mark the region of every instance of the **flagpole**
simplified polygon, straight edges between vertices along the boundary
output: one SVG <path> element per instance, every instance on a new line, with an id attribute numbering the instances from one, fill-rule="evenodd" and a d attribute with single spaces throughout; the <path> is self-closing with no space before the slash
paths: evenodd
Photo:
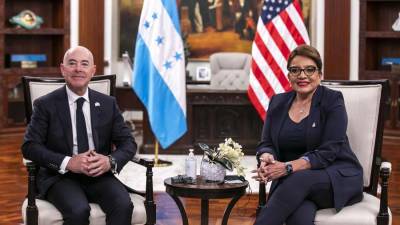
<path id="1" fill-rule="evenodd" d="M 154 161 L 157 166 L 158 163 L 158 155 L 159 147 L 158 142 L 159 141 L 155 140 L 155 154 Z"/>
<path id="2" fill-rule="evenodd" d="M 163 160 L 158 158 L 159 150 L 159 145 L 157 140 L 155 138 L 155 146 L 154 153 L 155 151 L 154 158 L 154 166 L 157 167 L 165 167 L 173 165 L 171 161 Z"/>

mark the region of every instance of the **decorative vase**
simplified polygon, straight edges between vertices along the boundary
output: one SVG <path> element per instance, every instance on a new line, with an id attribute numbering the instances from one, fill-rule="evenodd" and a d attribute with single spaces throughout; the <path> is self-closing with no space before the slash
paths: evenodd
<path id="1" fill-rule="evenodd" d="M 220 163 L 214 162 L 209 161 L 205 159 L 203 159 L 201 163 L 200 170 L 200 174 L 206 182 L 211 182 L 222 183 L 224 180 L 226 174 L 226 170 Z"/>

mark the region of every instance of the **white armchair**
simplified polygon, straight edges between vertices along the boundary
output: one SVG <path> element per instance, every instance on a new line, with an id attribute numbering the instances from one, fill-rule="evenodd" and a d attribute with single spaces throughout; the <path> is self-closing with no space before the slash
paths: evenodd
<path id="1" fill-rule="evenodd" d="M 362 165 L 364 174 L 364 197 L 361 202 L 345 207 L 338 214 L 334 208 L 318 210 L 314 222 L 317 225 L 388 225 L 392 224 L 392 216 L 387 204 L 387 196 L 388 180 L 392 165 L 388 162 L 382 162 L 381 154 L 384 123 L 384 116 L 387 105 L 389 89 L 389 82 L 386 80 L 371 80 L 369 81 L 322 81 L 323 85 L 335 90 L 341 91 L 344 97 L 348 119 L 348 124 L 347 133 L 351 147 Z M 259 207 L 257 212 L 265 205 L 266 199 L 265 184 L 260 183 L 259 202 Z M 379 176 L 381 179 L 381 186 L 380 199 L 377 194 Z"/>
<path id="2" fill-rule="evenodd" d="M 247 90 L 249 82 L 249 78 L 251 59 L 251 55 L 246 53 L 228 52 L 221 53 L 215 53 L 210 56 L 211 80 L 210 85 L 212 89 L 241 90 Z"/>
<path id="3" fill-rule="evenodd" d="M 27 168 L 28 172 L 28 194 L 22 206 L 22 215 L 24 224 L 33 225 L 61 225 L 63 221 L 62 215 L 52 204 L 45 200 L 37 198 L 36 193 L 36 180 L 37 166 L 34 162 L 24 159 L 23 161 Z M 146 167 L 146 192 L 142 193 L 127 187 L 126 188 L 130 193 L 130 197 L 134 207 L 131 224 L 156 224 L 156 206 L 153 199 L 153 193 L 152 168 L 154 164 L 153 160 L 140 159 L 135 157 L 131 161 Z M 32 112 L 33 104 L 34 100 L 66 84 L 63 78 L 30 77 L 26 76 L 22 78 L 24 89 L 25 110 L 27 123 L 29 123 Z M 99 76 L 94 76 L 90 82 L 89 87 L 102 93 L 113 96 L 115 95 L 115 75 L 103 75 Z M 105 219 L 105 215 L 98 204 L 90 203 L 91 210 L 89 219 L 91 224 L 101 225 L 106 224 Z"/>

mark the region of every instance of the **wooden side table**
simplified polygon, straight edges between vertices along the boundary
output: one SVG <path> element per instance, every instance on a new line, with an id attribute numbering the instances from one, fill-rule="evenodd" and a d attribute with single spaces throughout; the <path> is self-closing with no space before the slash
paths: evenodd
<path id="1" fill-rule="evenodd" d="M 227 225 L 230 213 L 237 201 L 246 193 L 246 189 L 249 184 L 248 181 L 236 184 L 225 184 L 208 183 L 202 180 L 203 179 L 198 175 L 196 184 L 182 184 L 172 183 L 170 178 L 164 179 L 164 184 L 166 187 L 166 191 L 172 198 L 176 203 L 180 211 L 182 217 L 183 225 L 188 225 L 188 220 L 186 212 L 181 201 L 178 197 L 197 198 L 201 198 L 201 225 L 208 225 L 209 209 L 209 199 L 213 199 L 232 198 L 232 199 L 226 208 L 223 216 L 222 225 Z"/>

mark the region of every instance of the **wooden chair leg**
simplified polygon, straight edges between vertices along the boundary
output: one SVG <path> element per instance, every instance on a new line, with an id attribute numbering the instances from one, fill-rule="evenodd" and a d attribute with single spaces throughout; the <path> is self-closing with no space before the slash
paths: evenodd
<path id="1" fill-rule="evenodd" d="M 380 209 L 377 218 L 377 224 L 380 225 L 388 225 L 389 223 L 388 204 L 388 200 L 387 196 L 388 190 L 388 180 L 390 173 L 390 169 L 388 168 L 382 168 L 380 172 L 381 182 L 381 190 Z"/>
<path id="2" fill-rule="evenodd" d="M 153 178 L 152 180 L 153 174 L 152 169 L 154 165 L 154 162 L 149 162 L 146 167 L 147 167 L 146 174 L 146 196 L 145 205 L 147 216 L 146 225 L 152 225 L 156 224 L 156 205 L 153 198 Z"/>
<path id="3" fill-rule="evenodd" d="M 36 181 L 36 165 L 33 163 L 27 163 L 28 179 L 28 197 L 27 195 L 28 200 L 28 204 L 26 210 L 26 215 L 27 225 L 37 225 L 38 223 L 38 211 L 35 200 L 36 198 L 36 189 L 35 185 Z"/>

